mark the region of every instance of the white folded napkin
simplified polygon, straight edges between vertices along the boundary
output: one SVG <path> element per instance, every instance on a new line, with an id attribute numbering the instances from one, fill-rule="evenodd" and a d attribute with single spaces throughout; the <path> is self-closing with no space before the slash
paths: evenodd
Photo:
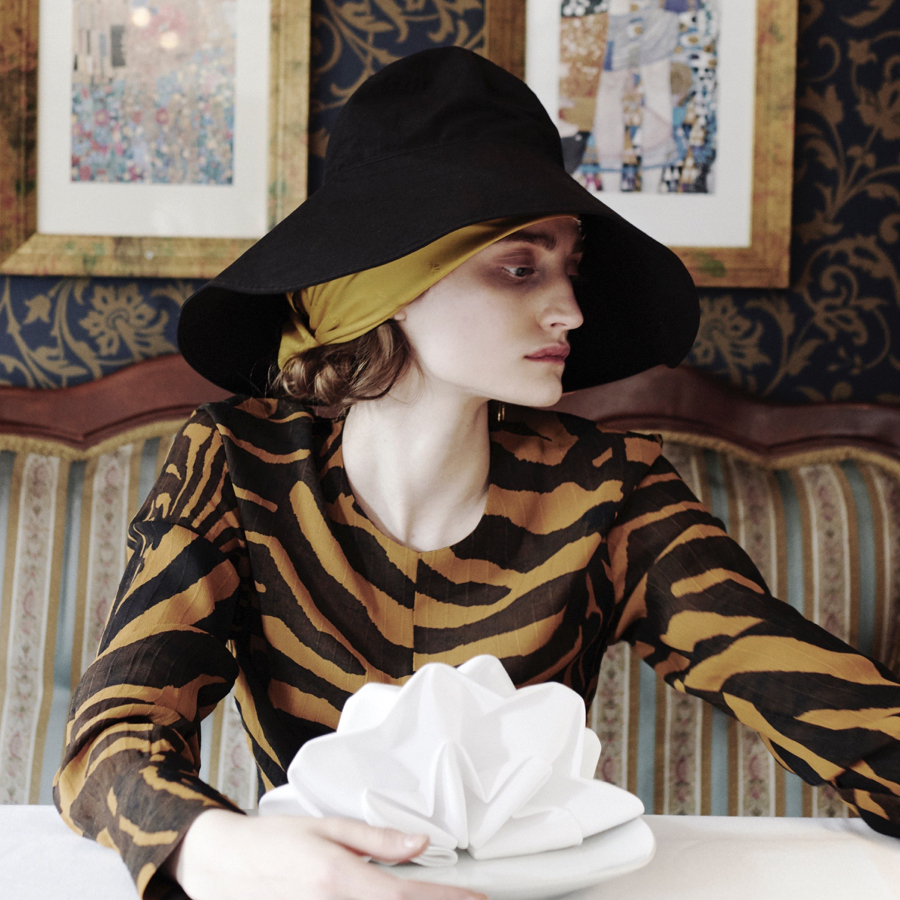
<path id="1" fill-rule="evenodd" d="M 368 684 L 347 700 L 336 732 L 306 742 L 288 768 L 288 784 L 269 791 L 259 803 L 259 813 L 351 817 L 373 825 L 429 835 L 430 845 L 415 861 L 426 866 L 455 864 L 458 849 L 466 849 L 475 860 L 520 855 L 579 845 L 585 837 L 634 819 L 643 813 L 643 803 L 631 793 L 593 778 L 601 746 L 594 732 L 584 727 L 585 711 L 582 699 L 571 689 L 553 682 L 516 689 L 498 658 L 479 655 L 456 669 L 443 664 L 427 664 L 403 686 Z"/>

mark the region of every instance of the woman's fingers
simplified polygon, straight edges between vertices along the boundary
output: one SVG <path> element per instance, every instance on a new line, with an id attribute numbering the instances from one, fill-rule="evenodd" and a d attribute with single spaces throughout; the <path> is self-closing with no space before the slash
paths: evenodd
<path id="1" fill-rule="evenodd" d="M 173 874 L 191 897 L 201 900 L 296 900 L 300 897 L 312 900 L 472 900 L 482 896 L 460 888 L 406 881 L 359 857 L 368 856 L 399 863 L 418 855 L 429 843 L 425 835 L 408 835 L 392 829 L 375 828 L 356 820 L 289 817 L 246 817 L 222 810 L 210 810 L 198 816 L 184 838 Z"/>
<path id="2" fill-rule="evenodd" d="M 403 880 L 372 864 L 354 860 L 355 865 L 348 865 L 341 877 L 341 891 L 339 896 L 354 900 L 489 900 L 485 895 L 456 887 L 409 880 Z"/>
<path id="3" fill-rule="evenodd" d="M 365 900 L 487 900 L 485 895 L 457 887 L 403 880 L 378 867 L 361 861 L 354 860 L 334 875 L 340 883 L 338 894 L 344 897 Z M 376 828 L 355 820 L 335 819 L 318 819 L 309 823 L 314 833 L 355 853 L 390 862 L 401 862 L 409 860 L 423 851 L 428 843 L 427 835 L 413 835 L 387 828 Z"/>
<path id="4" fill-rule="evenodd" d="M 415 835 L 388 828 L 377 828 L 360 821 L 334 818 L 313 819 L 309 824 L 310 830 L 322 837 L 341 845 L 361 855 L 369 856 L 385 862 L 400 862 L 407 861 L 420 854 L 428 846 L 428 836 L 421 834 Z"/>

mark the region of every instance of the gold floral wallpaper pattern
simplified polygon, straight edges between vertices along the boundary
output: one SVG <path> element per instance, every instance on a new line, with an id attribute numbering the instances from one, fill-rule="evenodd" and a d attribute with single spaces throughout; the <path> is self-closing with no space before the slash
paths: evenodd
<path id="1" fill-rule="evenodd" d="M 431 46 L 456 45 L 476 50 L 483 46 L 484 17 L 482 0 L 364 0 L 357 2 L 334 0 L 312 0 L 312 72 L 314 83 L 311 94 L 310 148 L 313 158 L 311 165 L 311 188 L 321 182 L 321 161 L 324 157 L 331 124 L 347 97 L 374 71 L 403 56 Z"/>
<path id="2" fill-rule="evenodd" d="M 175 327 L 181 305 L 194 289 L 193 282 L 144 280 L 5 277 L 0 285 L 0 384 L 42 388 L 66 386 L 97 378 L 138 360 L 175 352 Z"/>
<path id="3" fill-rule="evenodd" d="M 900 402 L 900 0 L 846 0 L 840 3 L 806 0 L 800 3 L 791 280 L 789 291 L 743 291 L 703 292 L 701 329 L 689 359 L 692 365 L 725 377 L 748 392 L 788 402 L 839 400 Z"/>
<path id="4" fill-rule="evenodd" d="M 687 362 L 757 395 L 792 403 L 839 400 L 900 402 L 900 0 L 800 0 L 791 287 L 787 290 L 704 290 L 701 299 L 703 315 L 700 332 Z M 47 388 L 100 377 L 132 361 L 174 351 L 178 308 L 197 285 L 187 281 L 7 277 L 0 281 L 0 383 Z M 483 0 L 313 0 L 313 37 L 310 186 L 319 185 L 328 135 L 342 103 L 367 75 L 396 58 L 432 46 L 452 43 L 476 49 L 483 45 Z"/>

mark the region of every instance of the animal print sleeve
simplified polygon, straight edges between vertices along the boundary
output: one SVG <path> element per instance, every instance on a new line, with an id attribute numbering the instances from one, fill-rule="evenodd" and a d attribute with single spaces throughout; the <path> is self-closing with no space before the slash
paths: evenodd
<path id="1" fill-rule="evenodd" d="M 120 852 L 144 898 L 172 891 L 183 897 L 178 887 L 154 875 L 199 813 L 211 807 L 235 808 L 230 802 L 200 780 L 199 722 L 229 692 L 238 668 L 226 645 L 240 597 L 242 537 L 228 478 L 222 444 L 214 425 L 199 411 L 179 433 L 156 486 L 129 529 L 130 560 L 103 634 L 97 658 L 86 672 L 73 697 L 64 758 L 54 786 L 54 799 L 64 819 L 74 830 Z"/>
<path id="2" fill-rule="evenodd" d="M 661 456 L 648 470 L 621 511 L 607 538 L 618 612 L 617 637 L 631 642 L 646 662 L 675 689 L 703 698 L 758 732 L 777 760 L 810 784 L 831 783 L 874 829 L 900 837 L 900 685 L 886 668 L 861 655 L 771 595 L 751 560 L 693 495 L 668 462 Z"/>

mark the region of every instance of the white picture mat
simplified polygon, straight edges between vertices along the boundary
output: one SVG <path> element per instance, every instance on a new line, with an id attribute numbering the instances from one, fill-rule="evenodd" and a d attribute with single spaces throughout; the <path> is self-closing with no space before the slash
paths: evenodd
<path id="1" fill-rule="evenodd" d="M 70 177 L 73 34 L 73 0 L 40 0 L 38 115 L 38 232 L 48 234 L 177 237 L 256 238 L 267 232 L 269 54 L 270 0 L 237 0 L 237 23 L 233 184 L 229 185 L 185 185 L 173 184 L 72 182 Z"/>
<path id="2" fill-rule="evenodd" d="M 675 194 L 600 192 L 596 194 L 604 203 L 659 241 L 670 246 L 725 247 L 749 247 L 751 243 L 756 50 L 756 0 L 719 0 L 721 29 L 718 46 L 717 144 L 715 194 Z M 526 16 L 526 80 L 550 113 L 554 121 L 558 123 L 560 21 L 560 0 L 528 0 Z"/>

